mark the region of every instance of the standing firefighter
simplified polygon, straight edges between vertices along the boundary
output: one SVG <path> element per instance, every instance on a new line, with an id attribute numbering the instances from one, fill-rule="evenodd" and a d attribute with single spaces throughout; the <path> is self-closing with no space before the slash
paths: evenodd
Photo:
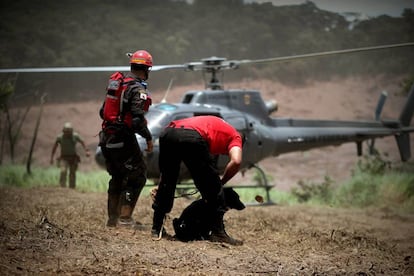
<path id="1" fill-rule="evenodd" d="M 66 187 L 66 183 L 67 173 L 69 169 L 69 187 L 74 189 L 76 186 L 76 173 L 78 166 L 79 161 L 80 163 L 80 158 L 76 150 L 76 145 L 79 141 L 86 153 L 87 158 L 90 154 L 88 149 L 87 149 L 83 140 L 78 133 L 74 132 L 71 123 L 68 122 L 64 124 L 63 130 L 61 134 L 57 136 L 54 146 L 53 146 L 50 163 L 53 164 L 54 155 L 59 144 L 60 145 L 61 153 L 58 159 L 58 165 L 60 169 L 60 187 Z"/>
<path id="2" fill-rule="evenodd" d="M 146 165 L 140 148 L 135 136 L 135 132 L 146 139 L 147 145 L 146 151 L 151 152 L 153 148 L 152 137 L 147 125 L 145 114 L 152 102 L 148 95 L 146 81 L 153 63 L 151 54 L 144 50 L 139 50 L 132 54 L 127 54 L 130 59 L 130 72 L 125 76 L 120 72 L 113 73 L 109 80 L 105 100 L 100 111 L 100 116 L 103 120 L 100 136 L 100 145 L 106 161 L 107 172 L 112 176 L 109 182 L 107 207 L 108 215 L 107 227 L 124 226 L 136 228 L 140 226 L 132 218 L 132 214 L 141 192 L 146 182 Z"/>

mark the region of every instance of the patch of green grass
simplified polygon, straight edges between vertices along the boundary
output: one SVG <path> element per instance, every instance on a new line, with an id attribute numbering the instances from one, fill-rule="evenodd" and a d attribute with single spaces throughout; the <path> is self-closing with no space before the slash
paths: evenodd
<path id="1" fill-rule="evenodd" d="M 302 203 L 343 207 L 353 207 L 364 208 L 368 207 L 387 208 L 400 212 L 409 213 L 414 213 L 414 163 L 404 163 L 392 168 L 390 163 L 379 156 L 362 158 L 352 173 L 352 177 L 343 183 L 335 184 L 333 180 L 327 176 L 321 183 L 317 183 L 302 181 L 298 182 L 298 187 L 289 192 L 285 192 L 272 188 L 267 192 L 265 188 L 250 188 L 234 187 L 244 204 L 257 203 L 256 196 L 262 196 L 264 203 L 273 203 L 285 205 L 290 205 Z M 33 168 L 31 176 L 27 174 L 25 166 L 19 165 L 0 166 L 0 187 L 5 186 L 23 187 L 24 188 L 44 186 L 59 186 L 59 168 Z M 106 192 L 110 177 L 106 171 L 100 170 L 91 172 L 78 172 L 76 189 L 83 192 Z M 148 196 L 154 186 L 152 181 L 148 181 L 141 195 Z M 196 190 L 191 183 L 187 183 L 188 190 L 177 187 L 177 195 L 187 192 Z M 195 198 L 199 197 L 199 193 L 190 196 Z"/>
<path id="2" fill-rule="evenodd" d="M 389 208 L 405 212 L 414 213 L 414 174 L 410 173 L 402 173 L 390 172 L 383 175 L 375 175 L 364 173 L 357 174 L 338 188 L 335 196 L 334 205 L 343 206 L 365 207 L 372 206 L 380 208 Z"/>
<path id="3" fill-rule="evenodd" d="M 341 207 L 353 207 L 362 208 L 371 207 L 392 209 L 398 212 L 410 213 L 414 213 L 414 175 L 413 164 L 407 164 L 399 165 L 394 168 L 391 167 L 391 162 L 385 160 L 378 154 L 373 156 L 365 156 L 358 162 L 352 173 L 352 177 L 339 185 L 330 185 L 334 182 L 328 177 L 321 183 L 310 183 L 302 181 L 298 183 L 298 188 L 291 189 L 292 195 L 297 198 L 298 202 L 309 204 L 327 205 Z"/>
<path id="4" fill-rule="evenodd" d="M 58 168 L 54 167 L 45 168 L 35 167 L 31 169 L 32 173 L 29 175 L 26 171 L 26 167 L 22 165 L 2 165 L 0 168 L 0 187 L 8 186 L 25 188 L 54 186 L 59 187 L 60 170 Z M 98 171 L 84 172 L 78 171 L 76 177 L 76 189 L 82 192 L 107 192 L 108 184 L 110 177 L 108 173 L 104 170 L 96 170 Z M 144 188 L 144 192 L 148 192 L 153 186 L 148 186 Z M 152 184 L 152 181 L 148 181 L 147 184 Z M 68 180 L 66 184 L 68 185 Z"/>
<path id="5" fill-rule="evenodd" d="M 33 168 L 30 176 L 23 165 L 6 165 L 0 167 L 0 186 L 10 186 L 26 188 L 34 187 L 55 186 L 59 186 L 60 169 L 54 167 L 46 168 Z M 104 171 L 98 171 L 85 173 L 77 171 L 77 175 L 76 188 L 81 191 L 88 192 L 88 191 L 95 192 L 106 191 L 109 178 L 108 174 Z"/>
<path id="6" fill-rule="evenodd" d="M 300 203 L 307 202 L 316 202 L 320 204 L 324 204 L 329 203 L 332 199 L 333 194 L 333 190 L 332 185 L 334 182 L 330 177 L 326 176 L 323 182 L 319 184 L 310 182 L 300 181 L 298 183 L 299 188 L 294 188 L 291 190 L 292 196 L 296 197 Z"/>

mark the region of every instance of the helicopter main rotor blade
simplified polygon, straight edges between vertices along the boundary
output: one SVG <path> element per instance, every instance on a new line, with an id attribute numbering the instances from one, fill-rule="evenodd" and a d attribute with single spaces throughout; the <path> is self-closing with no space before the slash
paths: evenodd
<path id="1" fill-rule="evenodd" d="M 305 54 L 289 56 L 272 58 L 263 59 L 249 60 L 241 60 L 237 61 L 237 60 L 231 61 L 237 66 L 237 65 L 253 63 L 281 62 L 307 58 L 325 56 L 343 54 L 359 52 L 370 51 L 376 50 L 393 48 L 402 47 L 414 46 L 414 42 L 409 42 L 407 43 L 393 44 L 376 46 L 356 48 L 350 49 L 338 50 L 321 52 Z"/>
<path id="2" fill-rule="evenodd" d="M 129 67 L 123 66 L 98 66 L 94 67 L 56 67 L 34 68 L 12 68 L 0 69 L 0 73 L 38 73 L 59 72 L 95 72 L 116 71 L 120 71 L 129 70 Z"/>
<path id="3" fill-rule="evenodd" d="M 414 46 L 414 42 L 409 42 L 407 43 L 393 44 L 358 48 L 321 52 L 297 55 L 271 58 L 251 60 L 247 59 L 243 60 L 231 60 L 229 61 L 224 58 L 213 57 L 207 58 L 197 62 L 191 62 L 183 64 L 159 65 L 153 66 L 151 70 L 156 71 L 174 69 L 184 69 L 190 71 L 203 70 L 209 72 L 216 72 L 223 69 L 237 69 L 239 65 L 257 63 L 282 62 L 300 59 L 315 57 L 334 55 L 376 50 L 403 47 Z M 12 68 L 0 69 L 0 73 L 31 73 L 54 72 L 96 72 L 119 71 L 129 71 L 129 66 L 92 66 L 90 67 L 56 67 L 34 68 Z"/>
<path id="4" fill-rule="evenodd" d="M 34 68 L 12 68 L 0 69 L 0 73 L 51 73 L 58 72 L 56 73 L 63 72 L 106 72 L 125 71 L 129 71 L 131 67 L 127 66 L 89 66 L 87 67 L 56 67 Z M 180 64 L 174 65 L 156 65 L 152 67 L 151 71 L 157 71 L 171 69 L 183 69 L 187 66 Z"/>

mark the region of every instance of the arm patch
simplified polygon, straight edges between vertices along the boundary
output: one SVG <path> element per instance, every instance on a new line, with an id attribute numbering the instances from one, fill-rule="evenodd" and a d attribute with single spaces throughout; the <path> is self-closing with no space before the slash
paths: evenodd
<path id="1" fill-rule="evenodd" d="M 145 100 L 147 99 L 147 94 L 145 93 L 140 93 L 140 99 Z"/>

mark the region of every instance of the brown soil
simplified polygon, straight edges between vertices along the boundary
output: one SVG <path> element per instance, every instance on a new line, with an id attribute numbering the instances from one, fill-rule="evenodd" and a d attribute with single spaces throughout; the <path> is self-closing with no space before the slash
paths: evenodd
<path id="1" fill-rule="evenodd" d="M 157 241 L 151 238 L 149 229 L 152 216 L 149 196 L 141 197 L 134 216 L 149 227 L 145 230 L 115 229 L 105 227 L 106 214 L 105 209 L 106 195 L 102 193 L 84 193 L 62 188 L 41 188 L 26 190 L 1 188 L 0 239 L 0 264 L 2 275 L 27 274 L 38 274 L 53 275 L 57 274 L 90 275 L 102 274 L 113 275 L 312 275 L 414 275 L 413 253 L 414 247 L 414 216 L 401 216 L 382 210 L 351 210 L 298 206 L 286 206 L 248 207 L 240 212 L 232 210 L 226 214 L 225 221 L 227 232 L 234 237 L 244 240 L 244 245 L 238 246 L 202 241 L 186 243 L 164 239 Z M 172 233 L 171 218 L 178 216 L 181 210 L 191 202 L 187 199 L 177 199 L 173 210 L 166 224 L 167 232 Z"/>
<path id="2" fill-rule="evenodd" d="M 201 241 L 186 243 L 168 240 L 155 241 L 151 239 L 149 230 L 113 229 L 106 228 L 106 193 L 84 193 L 74 190 L 55 187 L 27 189 L 0 188 L 0 270 L 2 275 L 29 274 L 80 274 L 193 275 L 353 275 L 414 275 L 413 255 L 414 249 L 414 217 L 410 215 L 398 215 L 387 209 L 377 210 L 334 209 L 329 207 L 291 206 L 276 205 L 263 207 L 251 206 L 240 212 L 233 210 L 226 214 L 225 221 L 227 231 L 236 238 L 245 240 L 243 246 L 235 246 Z M 351 79 L 322 83 L 312 83 L 304 87 L 289 87 L 267 81 L 255 82 L 255 88 L 262 91 L 265 99 L 277 99 L 281 107 L 275 116 L 334 119 L 372 119 L 379 93 L 383 90 L 388 91 L 389 95 L 382 117 L 397 118 L 405 98 L 398 94 L 398 82 L 379 78 L 370 80 Z M 300 180 L 318 181 L 327 174 L 339 182 L 348 177 L 357 160 L 355 144 L 288 154 L 265 160 L 260 164 L 270 176 L 276 189 L 288 190 Z M 95 149 L 100 122 L 97 113 L 101 102 L 85 102 L 45 106 L 34 156 L 34 166 L 48 166 L 53 141 L 66 121 L 71 121 L 91 149 Z M 23 126 L 24 131 L 16 155 L 16 160 L 25 161 L 39 108 L 32 108 Z M 133 217 L 150 227 L 152 215 L 151 203 L 148 195 L 142 195 Z M 399 155 L 393 138 L 377 140 L 378 149 L 387 154 L 391 162 L 398 163 Z M 168 233 L 173 233 L 170 220 L 177 215 L 190 203 L 189 199 L 179 198 L 176 202 L 166 225 Z M 93 159 L 83 157 L 80 169 L 85 171 L 97 169 Z M 193 87 L 172 89 L 170 101 L 178 100 L 182 91 Z M 154 97 L 157 101 L 163 96 L 154 90 Z M 236 86 L 253 87 L 247 81 Z M 241 176 L 236 176 L 233 184 L 242 181 Z"/>

